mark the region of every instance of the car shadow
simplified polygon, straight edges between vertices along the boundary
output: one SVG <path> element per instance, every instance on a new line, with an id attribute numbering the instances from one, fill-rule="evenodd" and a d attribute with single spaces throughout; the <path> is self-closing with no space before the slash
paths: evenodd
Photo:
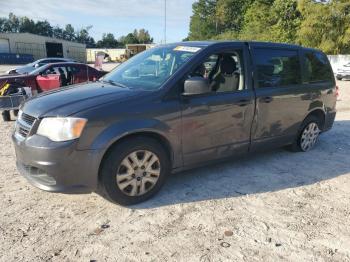
<path id="1" fill-rule="evenodd" d="M 281 149 L 248 155 L 238 159 L 234 159 L 229 161 L 171 175 L 162 190 L 153 198 L 143 203 L 130 207 L 137 209 L 145 209 L 176 204 L 218 199 L 237 197 L 244 195 L 257 194 L 267 192 L 271 192 L 308 185 L 333 178 L 350 172 L 350 121 L 336 121 L 332 130 L 321 135 L 317 145 L 313 150 L 305 153 L 296 153 Z"/>

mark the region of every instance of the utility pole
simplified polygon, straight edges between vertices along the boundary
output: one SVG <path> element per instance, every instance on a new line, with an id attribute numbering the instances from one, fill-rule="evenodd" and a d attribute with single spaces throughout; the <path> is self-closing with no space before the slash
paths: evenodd
<path id="1" fill-rule="evenodd" d="M 167 34 L 166 36 L 167 32 L 167 27 L 166 29 L 167 25 L 167 0 L 164 0 L 164 43 L 166 44 L 167 39 L 166 41 Z"/>

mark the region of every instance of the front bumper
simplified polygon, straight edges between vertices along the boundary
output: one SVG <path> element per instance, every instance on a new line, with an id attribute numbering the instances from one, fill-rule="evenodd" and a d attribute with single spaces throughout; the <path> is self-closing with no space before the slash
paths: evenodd
<path id="1" fill-rule="evenodd" d="M 337 73 L 336 76 L 337 79 L 350 79 L 350 73 L 343 72 L 345 73 Z"/>
<path id="2" fill-rule="evenodd" d="M 67 193 L 87 193 L 95 191 L 98 181 L 98 171 L 102 153 L 98 150 L 77 150 L 77 141 L 59 142 L 54 142 L 42 136 L 34 135 L 22 140 L 17 139 L 14 134 L 12 138 L 14 145 L 16 154 L 18 170 L 31 184 L 45 191 Z"/>

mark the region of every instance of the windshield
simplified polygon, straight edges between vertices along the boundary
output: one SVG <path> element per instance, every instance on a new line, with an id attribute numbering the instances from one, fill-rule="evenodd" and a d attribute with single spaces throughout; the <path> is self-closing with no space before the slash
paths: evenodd
<path id="1" fill-rule="evenodd" d="M 197 52 L 201 49 L 200 48 L 194 47 L 176 46 L 178 47 L 170 46 L 172 47 L 167 46 L 163 47 L 159 47 L 150 49 L 139 54 L 119 66 L 103 78 L 102 81 L 107 81 L 120 86 L 123 86 L 135 89 L 154 90 L 159 89 L 165 81 L 169 79 L 177 70 Z"/>

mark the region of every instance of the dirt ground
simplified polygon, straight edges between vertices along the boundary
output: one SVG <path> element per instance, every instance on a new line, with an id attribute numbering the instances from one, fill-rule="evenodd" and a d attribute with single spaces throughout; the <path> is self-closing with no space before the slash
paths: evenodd
<path id="1" fill-rule="evenodd" d="M 15 165 L 15 157 L 10 135 L 15 123 L 0 123 L 0 261 L 350 261 L 350 91 L 350 82 L 339 82 L 341 92 L 336 121 L 332 130 L 322 135 L 316 148 L 309 153 L 293 153 L 280 149 L 243 158 L 239 160 L 189 171 L 171 176 L 162 191 L 154 198 L 142 204 L 128 208 L 112 204 L 95 194 L 81 195 L 68 195 L 47 193 L 33 187 L 17 172 Z"/>

